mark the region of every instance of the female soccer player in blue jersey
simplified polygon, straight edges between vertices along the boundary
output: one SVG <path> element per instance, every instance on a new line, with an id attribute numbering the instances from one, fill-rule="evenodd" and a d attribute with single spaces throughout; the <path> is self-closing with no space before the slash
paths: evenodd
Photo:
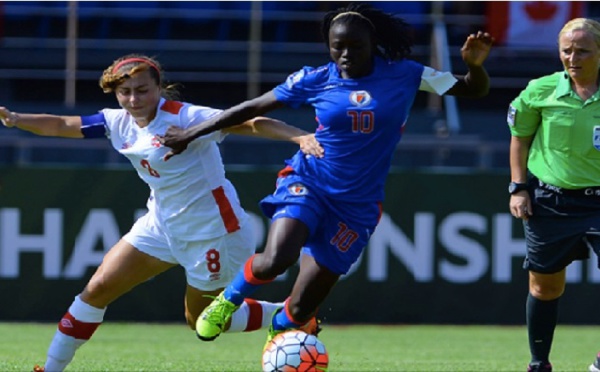
<path id="1" fill-rule="evenodd" d="M 296 262 L 302 252 L 299 273 L 292 291 L 283 308 L 274 314 L 269 339 L 284 330 L 310 325 L 309 331 L 315 332 L 314 319 L 318 308 L 342 274 L 346 273 L 366 246 L 380 218 L 385 182 L 390 166 L 391 158 L 399 141 L 416 94 L 420 90 L 437 93 L 476 97 L 486 96 L 489 89 L 489 78 L 483 64 L 490 51 L 493 39 L 488 33 L 480 32 L 469 36 L 461 50 L 462 57 L 468 68 L 468 72 L 464 77 L 440 72 L 407 58 L 411 51 L 410 29 L 404 21 L 367 5 L 354 3 L 325 15 L 322 31 L 333 61 L 320 67 L 305 67 L 289 76 L 285 82 L 260 97 L 244 102 L 195 127 L 186 129 L 170 128 L 160 141 L 172 149 L 170 156 L 181 153 L 193 139 L 219 129 L 235 125 L 247 119 L 287 105 L 295 107 L 305 104 L 314 106 L 317 122 L 316 137 L 326 152 L 323 158 L 318 158 L 298 153 L 286 162 L 288 166 L 280 172 L 275 192 L 261 201 L 261 208 L 272 221 L 265 249 L 248 260 L 236 278 L 203 312 L 196 323 L 197 335 L 204 340 L 212 340 L 219 335 L 232 312 L 259 286 L 270 282 Z"/>

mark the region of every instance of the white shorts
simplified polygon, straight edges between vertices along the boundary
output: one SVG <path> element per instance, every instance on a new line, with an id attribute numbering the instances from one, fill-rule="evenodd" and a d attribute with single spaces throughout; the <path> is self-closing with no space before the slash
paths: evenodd
<path id="1" fill-rule="evenodd" d="M 247 223 L 242 226 L 240 230 L 217 238 L 197 241 L 183 241 L 169 236 L 157 226 L 152 215 L 148 213 L 138 219 L 123 239 L 140 251 L 145 253 L 162 261 L 180 265 L 184 268 L 188 285 L 203 291 L 211 291 L 222 288 L 231 282 L 250 256 L 255 253 L 254 240 L 251 224 Z"/>

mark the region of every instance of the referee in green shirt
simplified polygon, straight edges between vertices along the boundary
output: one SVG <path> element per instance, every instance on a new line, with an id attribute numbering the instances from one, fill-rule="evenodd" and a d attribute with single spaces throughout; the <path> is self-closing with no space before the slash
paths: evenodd
<path id="1" fill-rule="evenodd" d="M 557 320 L 559 300 L 565 289 L 566 267 L 575 260 L 587 259 L 591 248 L 597 255 L 600 251 L 600 94 L 599 90 L 600 48 L 600 23 L 590 19 L 578 18 L 567 22 L 558 35 L 559 54 L 564 70 L 532 81 L 510 105 L 507 118 L 511 134 L 510 155 L 511 181 L 509 185 L 510 211 L 514 217 L 523 219 L 527 249 L 524 269 L 529 270 L 529 292 L 526 304 L 526 315 L 531 356 L 527 371 L 553 371 L 549 356 Z M 590 371 L 600 371 L 600 355 L 589 368 Z"/>

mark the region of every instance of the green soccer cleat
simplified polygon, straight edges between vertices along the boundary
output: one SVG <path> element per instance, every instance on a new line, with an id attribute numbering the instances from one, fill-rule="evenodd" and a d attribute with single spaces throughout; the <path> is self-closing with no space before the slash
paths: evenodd
<path id="1" fill-rule="evenodd" d="M 223 331 L 227 322 L 235 311 L 240 307 L 225 299 L 222 291 L 203 311 L 198 318 L 196 324 L 196 333 L 198 338 L 204 341 L 211 341 L 218 337 Z"/>

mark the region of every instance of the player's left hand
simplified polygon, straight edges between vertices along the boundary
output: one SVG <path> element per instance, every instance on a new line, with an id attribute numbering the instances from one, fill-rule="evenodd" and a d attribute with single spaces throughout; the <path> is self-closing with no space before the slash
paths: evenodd
<path id="1" fill-rule="evenodd" d="M 324 150 L 320 144 L 316 139 L 314 132 L 313 134 L 309 134 L 298 137 L 299 146 L 301 151 L 306 155 L 312 155 L 316 157 L 320 158 L 324 156 Z"/>
<path id="2" fill-rule="evenodd" d="M 178 127 L 174 126 L 170 126 L 167 131 L 164 135 L 157 135 L 158 140 L 162 145 L 172 148 L 164 157 L 164 161 L 168 160 L 175 155 L 182 153 L 187 147 L 189 143 L 186 137 L 185 133 L 185 129 Z"/>
<path id="3" fill-rule="evenodd" d="M 5 107 L 0 107 L 0 120 L 2 124 L 6 127 L 13 127 L 15 126 L 18 119 L 18 117 L 16 113 L 12 112 L 8 109 Z"/>
<path id="4" fill-rule="evenodd" d="M 477 34 L 470 34 L 461 49 L 461 55 L 464 62 L 469 66 L 481 66 L 488 56 L 490 52 L 494 39 L 490 34 L 486 32 L 478 31 Z"/>

